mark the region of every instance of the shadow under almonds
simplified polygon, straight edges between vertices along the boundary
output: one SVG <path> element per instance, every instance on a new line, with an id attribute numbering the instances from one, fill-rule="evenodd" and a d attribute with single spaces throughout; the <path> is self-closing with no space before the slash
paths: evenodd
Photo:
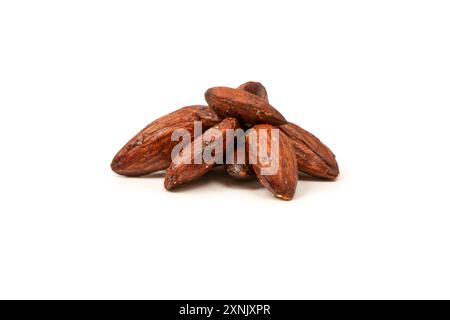
<path id="1" fill-rule="evenodd" d="M 310 181 L 327 182 L 334 182 L 335 180 L 331 180 L 329 179 L 317 177 L 311 176 L 305 173 L 300 172 L 298 176 L 298 180 L 301 181 Z M 336 180 L 342 178 L 340 177 L 338 177 Z"/>
<path id="2" fill-rule="evenodd" d="M 160 171 L 146 175 L 133 177 L 134 176 L 115 175 L 118 177 L 124 179 L 161 179 L 161 178 L 164 179 L 165 175 L 165 171 Z"/>
<path id="3" fill-rule="evenodd" d="M 198 179 L 179 186 L 169 191 L 175 193 L 204 188 L 213 184 L 222 186 L 233 189 L 252 190 L 256 190 L 264 188 L 255 175 L 245 179 L 237 179 L 230 176 L 226 171 L 226 165 L 220 165 L 215 168 Z M 300 186 L 300 192 L 295 196 L 296 198 L 304 195 L 313 186 L 306 182 L 332 182 L 332 181 L 311 176 L 303 173 L 299 173 L 298 178 Z M 159 171 L 154 173 L 137 177 L 131 177 L 135 179 L 159 179 L 163 180 L 165 177 L 166 171 Z M 119 175 L 118 178 L 129 179 L 130 177 L 122 176 Z M 302 180 L 306 183 L 302 185 Z"/>
<path id="4" fill-rule="evenodd" d="M 224 186 L 228 188 L 236 188 L 253 190 L 263 188 L 256 177 L 252 177 L 248 179 L 239 180 L 229 176 L 226 171 L 225 166 L 221 165 L 216 167 L 212 170 L 199 178 L 199 179 L 180 185 L 176 188 L 169 191 L 172 192 L 181 192 L 204 187 L 213 184 L 219 184 Z"/>

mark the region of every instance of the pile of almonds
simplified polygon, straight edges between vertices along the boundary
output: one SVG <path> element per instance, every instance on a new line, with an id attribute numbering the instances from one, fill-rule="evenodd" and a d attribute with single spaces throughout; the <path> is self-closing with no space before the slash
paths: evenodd
<path id="1" fill-rule="evenodd" d="M 254 164 L 245 163 L 241 164 L 225 164 L 229 175 L 238 179 L 256 176 L 264 187 L 283 200 L 290 200 L 294 195 L 300 172 L 322 179 L 333 180 L 339 175 L 339 167 L 331 150 L 312 134 L 293 123 L 287 121 L 280 112 L 270 105 L 265 87 L 260 82 L 247 82 L 236 88 L 214 87 L 207 90 L 205 96 L 208 106 L 197 105 L 184 107 L 152 122 L 129 141 L 116 155 L 111 164 L 112 170 L 118 174 L 136 177 L 167 169 L 164 185 L 167 190 L 196 179 L 213 169 L 214 165 L 207 164 L 185 163 L 171 159 L 171 151 L 178 142 L 170 139 L 175 129 L 186 129 L 193 137 L 187 148 L 191 148 L 191 159 L 195 159 L 209 143 L 204 138 L 212 128 L 221 132 L 224 138 L 227 129 L 255 129 L 256 135 L 264 128 L 270 142 L 271 131 L 276 128 L 280 129 L 278 137 L 279 152 L 277 173 L 270 175 L 261 174 L 262 165 L 259 160 Z M 194 137 L 194 121 L 201 121 L 203 133 L 199 136 Z M 246 135 L 245 151 L 247 155 L 256 149 L 249 146 L 249 140 Z M 201 150 L 194 149 L 195 139 L 200 139 Z M 267 148 L 270 156 L 270 144 Z M 226 148 L 225 143 L 223 154 Z"/>

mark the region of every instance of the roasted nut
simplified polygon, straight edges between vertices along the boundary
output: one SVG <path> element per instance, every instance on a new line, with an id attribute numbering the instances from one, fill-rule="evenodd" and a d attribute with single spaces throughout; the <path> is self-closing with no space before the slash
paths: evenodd
<path id="1" fill-rule="evenodd" d="M 259 82 L 257 82 L 249 81 L 239 86 L 238 89 L 240 89 L 246 91 L 255 95 L 263 99 L 267 102 L 269 102 L 266 88 Z"/>
<path id="2" fill-rule="evenodd" d="M 333 180 L 339 175 L 339 168 L 335 156 L 330 149 L 311 133 L 292 123 L 288 123 L 279 127 L 291 140 L 296 156 L 299 171 L 303 172 L 315 177 Z"/>
<path id="3" fill-rule="evenodd" d="M 264 99 L 256 95 L 240 89 L 236 89 L 225 87 L 215 87 L 207 90 L 205 94 L 205 98 L 211 108 L 221 117 L 235 117 L 241 120 L 246 125 L 251 125 L 261 123 L 265 123 L 275 125 L 280 125 L 286 123 L 286 119 L 272 106 Z"/>
<path id="4" fill-rule="evenodd" d="M 235 164 L 231 165 L 227 165 L 227 173 L 232 177 L 238 179 L 245 179 L 250 178 L 255 176 L 255 175 L 254 171 L 250 165 L 246 164 Z"/>
<path id="5" fill-rule="evenodd" d="M 214 167 L 215 163 L 207 163 L 203 158 L 206 148 L 211 148 L 213 143 L 218 142 L 221 138 L 222 148 L 218 152 L 213 154 L 215 159 L 222 158 L 222 161 L 228 147 L 227 142 L 233 142 L 226 139 L 226 130 L 231 129 L 235 129 L 239 127 L 239 121 L 234 118 L 225 118 L 222 122 L 206 131 L 187 146 L 185 148 L 190 149 L 189 158 L 183 159 L 184 155 L 180 153 L 175 157 L 167 170 L 164 183 L 165 188 L 169 190 L 187 182 L 197 179 L 209 171 Z M 200 148 L 196 148 L 196 143 L 202 147 Z"/>
<path id="6" fill-rule="evenodd" d="M 248 164 L 248 153 L 244 150 L 246 157 L 246 163 L 240 164 L 236 162 L 233 164 L 227 164 L 226 167 L 227 173 L 232 177 L 238 179 L 244 179 L 253 177 L 255 175 L 251 165 Z M 266 88 L 259 82 L 249 81 L 239 86 L 238 89 L 244 90 L 261 98 L 268 102 L 268 96 Z"/>
<path id="7" fill-rule="evenodd" d="M 162 117 L 154 121 L 147 126 L 129 141 L 116 155 L 112 161 L 111 166 L 112 170 L 119 174 L 129 176 L 139 176 L 148 174 L 165 169 L 170 165 L 172 148 L 179 142 L 171 140 L 172 132 L 177 129 L 187 129 L 194 137 L 194 121 L 202 121 L 203 131 L 217 124 L 221 120 L 210 107 L 197 105 L 185 107 Z"/>
<path id="8" fill-rule="evenodd" d="M 111 164 L 112 170 L 119 174 L 130 176 L 146 175 L 167 168 L 164 184 L 167 191 L 185 183 L 199 178 L 215 167 L 224 164 L 229 175 L 238 179 L 248 178 L 256 175 L 262 185 L 280 199 L 291 200 L 295 194 L 299 172 L 324 179 L 334 180 L 339 174 L 339 168 L 334 155 L 328 147 L 312 134 L 293 123 L 288 122 L 269 102 L 267 91 L 261 83 L 252 81 L 242 84 L 238 88 L 214 87 L 205 91 L 205 98 L 209 106 L 191 106 L 182 108 L 152 122 L 135 136 L 117 153 Z M 234 163 L 230 165 L 232 154 L 234 149 Z M 201 121 L 202 127 L 197 127 L 195 121 Z M 173 141 L 182 136 L 183 141 Z"/>
<path id="9" fill-rule="evenodd" d="M 232 177 L 238 179 L 245 179 L 250 178 L 255 176 L 254 170 L 251 166 L 248 161 L 249 159 L 247 149 L 246 151 L 245 136 L 242 145 L 236 143 L 236 146 L 234 150 L 234 164 L 227 164 L 226 167 L 227 173 Z M 242 164 L 239 160 L 243 160 L 238 158 L 238 154 L 240 151 L 245 158 Z"/>
<path id="10" fill-rule="evenodd" d="M 282 131 L 277 128 L 267 124 L 253 126 L 254 131 L 250 131 L 246 137 L 247 149 L 249 150 L 250 162 L 259 180 L 264 187 L 270 191 L 277 197 L 284 200 L 291 200 L 295 193 L 298 177 L 297 163 L 294 151 L 290 140 Z M 262 146 L 261 139 L 264 131 L 267 135 L 267 143 L 266 152 L 261 151 Z M 273 168 L 277 169 L 271 174 L 264 174 L 263 169 Z M 278 130 L 278 137 L 277 139 L 274 130 Z M 255 164 L 252 158 L 257 160 Z M 261 159 L 261 155 L 266 158 Z M 252 146 L 255 142 L 257 144 Z"/>

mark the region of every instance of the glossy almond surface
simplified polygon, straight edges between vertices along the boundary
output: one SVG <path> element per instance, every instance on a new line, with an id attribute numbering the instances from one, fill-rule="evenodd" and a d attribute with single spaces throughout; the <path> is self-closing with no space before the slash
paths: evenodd
<path id="1" fill-rule="evenodd" d="M 213 169 L 214 165 L 203 162 L 203 156 L 205 148 L 218 139 L 222 139 L 223 148 L 215 156 L 223 158 L 227 146 L 225 137 L 227 129 L 235 129 L 239 127 L 239 121 L 234 118 L 227 118 L 215 126 L 205 131 L 205 133 L 198 137 L 185 148 L 190 148 L 190 157 L 189 161 L 182 161 L 183 156 L 181 153 L 176 156 L 170 165 L 165 176 L 164 185 L 167 190 L 172 189 L 187 182 L 197 179 L 209 171 Z M 201 163 L 196 164 L 194 159 L 200 159 Z M 217 135 L 210 135 L 213 130 L 219 134 Z M 202 148 L 194 148 L 197 142 Z M 208 136 L 212 137 L 212 139 L 206 137 Z"/>
<path id="2" fill-rule="evenodd" d="M 290 139 L 280 130 L 273 126 L 265 124 L 253 126 L 256 133 L 257 139 L 257 148 L 252 148 L 250 144 L 255 143 L 255 139 L 251 139 L 249 134 L 246 140 L 249 153 L 258 160 L 252 166 L 259 180 L 263 186 L 274 194 L 278 198 L 285 200 L 291 200 L 295 194 L 298 177 L 298 173 L 296 157 Z M 261 135 L 263 131 L 267 132 L 267 159 L 271 160 L 264 164 L 261 158 L 258 154 L 261 147 Z M 278 169 L 274 174 L 268 175 L 262 174 L 262 168 L 275 165 Z M 273 130 L 278 130 L 278 139 L 272 139 Z M 273 143 L 278 144 L 278 156 L 275 151 Z"/>
<path id="3" fill-rule="evenodd" d="M 154 121 L 147 126 L 132 138 L 116 155 L 112 161 L 111 166 L 112 170 L 118 174 L 129 176 L 139 176 L 148 174 L 165 169 L 170 165 L 172 149 L 179 141 L 171 141 L 171 136 L 174 130 L 179 129 L 185 129 L 189 131 L 192 137 L 194 136 L 194 121 L 202 121 L 203 131 L 218 123 L 220 119 L 212 109 L 206 106 L 195 105 L 181 108 Z"/>
<path id="4" fill-rule="evenodd" d="M 339 168 L 335 156 L 331 150 L 316 137 L 312 134 L 299 126 L 292 123 L 290 123 L 283 125 L 279 128 L 291 139 L 296 155 L 299 171 L 309 174 L 309 175 L 325 179 L 334 180 L 339 174 Z"/>
<path id="5" fill-rule="evenodd" d="M 211 108 L 221 117 L 234 117 L 239 119 L 246 125 L 250 125 L 264 123 L 275 125 L 285 124 L 287 122 L 283 115 L 272 106 L 264 99 L 252 93 L 239 89 L 224 87 L 215 87 L 207 90 L 205 94 L 205 98 Z"/>

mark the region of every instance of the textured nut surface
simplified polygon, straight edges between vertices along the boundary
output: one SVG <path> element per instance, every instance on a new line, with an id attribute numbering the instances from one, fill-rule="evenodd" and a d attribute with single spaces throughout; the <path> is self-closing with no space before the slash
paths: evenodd
<path id="1" fill-rule="evenodd" d="M 213 110 L 206 106 L 195 105 L 184 107 L 166 115 L 152 122 L 132 138 L 116 155 L 112 161 L 111 166 L 112 170 L 119 174 L 129 176 L 139 176 L 148 174 L 165 169 L 170 165 L 172 148 L 179 142 L 171 140 L 172 132 L 177 129 L 186 129 L 194 136 L 194 121 L 202 121 L 203 131 L 217 124 L 220 120 Z"/>
<path id="2" fill-rule="evenodd" d="M 244 83 L 237 88 L 246 91 L 255 95 L 263 99 L 267 102 L 269 102 L 268 98 L 268 94 L 266 88 L 259 82 L 250 81 L 245 83 Z"/>
<path id="3" fill-rule="evenodd" d="M 272 106 L 264 99 L 252 93 L 239 89 L 224 87 L 215 87 L 207 90 L 205 94 L 205 98 L 211 108 L 221 117 L 235 117 L 241 120 L 244 124 L 249 125 L 264 123 L 279 125 L 286 123 L 286 119 Z"/>
<path id="4" fill-rule="evenodd" d="M 227 165 L 227 173 L 232 177 L 238 179 L 246 179 L 255 176 L 255 174 L 253 168 L 248 164 L 234 164 L 230 165 Z"/>
<path id="5" fill-rule="evenodd" d="M 274 165 L 274 161 L 278 161 L 278 169 L 276 173 L 272 175 L 261 175 L 262 168 L 266 165 L 262 164 L 259 157 L 255 158 L 258 160 L 256 164 L 251 164 L 259 180 L 264 187 L 270 191 L 277 197 L 284 200 L 291 200 L 295 193 L 298 177 L 297 163 L 293 147 L 290 140 L 280 129 L 279 132 L 278 140 L 273 141 L 279 145 L 279 156 L 277 157 L 272 150 L 272 130 L 278 128 L 265 124 L 253 126 L 256 133 L 257 139 L 257 148 L 252 148 L 249 144 L 253 142 L 248 134 L 246 140 L 249 153 L 254 157 L 256 157 L 260 147 L 260 138 L 262 130 L 266 130 L 267 134 L 267 153 L 270 160 L 270 165 Z"/>
<path id="6" fill-rule="evenodd" d="M 227 164 L 226 167 L 227 173 L 232 177 L 238 179 L 245 179 L 250 178 L 255 176 L 254 170 L 248 163 L 248 155 L 249 154 L 245 153 L 247 162 L 243 164 L 233 163 L 235 164 Z M 267 102 L 269 102 L 266 88 L 259 82 L 250 81 L 239 85 L 238 89 L 246 91 L 259 97 L 263 99 Z"/>
<path id="7" fill-rule="evenodd" d="M 247 160 L 249 160 L 248 156 L 248 152 L 246 149 L 246 145 L 244 140 L 244 145 L 237 145 L 234 151 L 234 164 L 226 164 L 226 170 L 229 176 L 238 179 L 245 179 L 250 178 L 255 176 L 254 170 Z M 244 163 L 239 163 L 238 160 L 238 151 L 243 153 L 244 157 L 245 155 Z"/>
<path id="8" fill-rule="evenodd" d="M 181 162 L 182 154 L 178 154 L 174 159 L 167 170 L 164 182 L 164 186 L 168 190 L 172 189 L 187 182 L 197 179 L 214 168 L 214 164 L 208 164 L 203 161 L 202 157 L 205 149 L 209 144 L 218 139 L 222 139 L 223 143 L 223 147 L 219 154 L 214 155 L 218 157 L 223 157 L 225 153 L 224 152 L 228 146 L 227 146 L 225 137 L 227 129 L 235 129 L 239 127 L 239 121 L 234 118 L 226 118 L 220 123 L 204 132 L 201 136 L 198 137 L 186 147 L 191 149 L 189 163 Z M 212 139 L 205 138 L 212 132 L 212 129 L 216 129 L 221 132 L 218 136 L 212 136 Z M 199 158 L 202 159 L 201 164 L 195 164 L 194 160 Z M 195 149 L 196 142 L 200 144 L 201 148 Z"/>
<path id="9" fill-rule="evenodd" d="M 292 123 L 288 123 L 279 127 L 291 140 L 295 151 L 299 171 L 303 172 L 316 177 L 333 180 L 339 175 L 339 168 L 335 156 L 330 149 L 311 133 Z"/>

